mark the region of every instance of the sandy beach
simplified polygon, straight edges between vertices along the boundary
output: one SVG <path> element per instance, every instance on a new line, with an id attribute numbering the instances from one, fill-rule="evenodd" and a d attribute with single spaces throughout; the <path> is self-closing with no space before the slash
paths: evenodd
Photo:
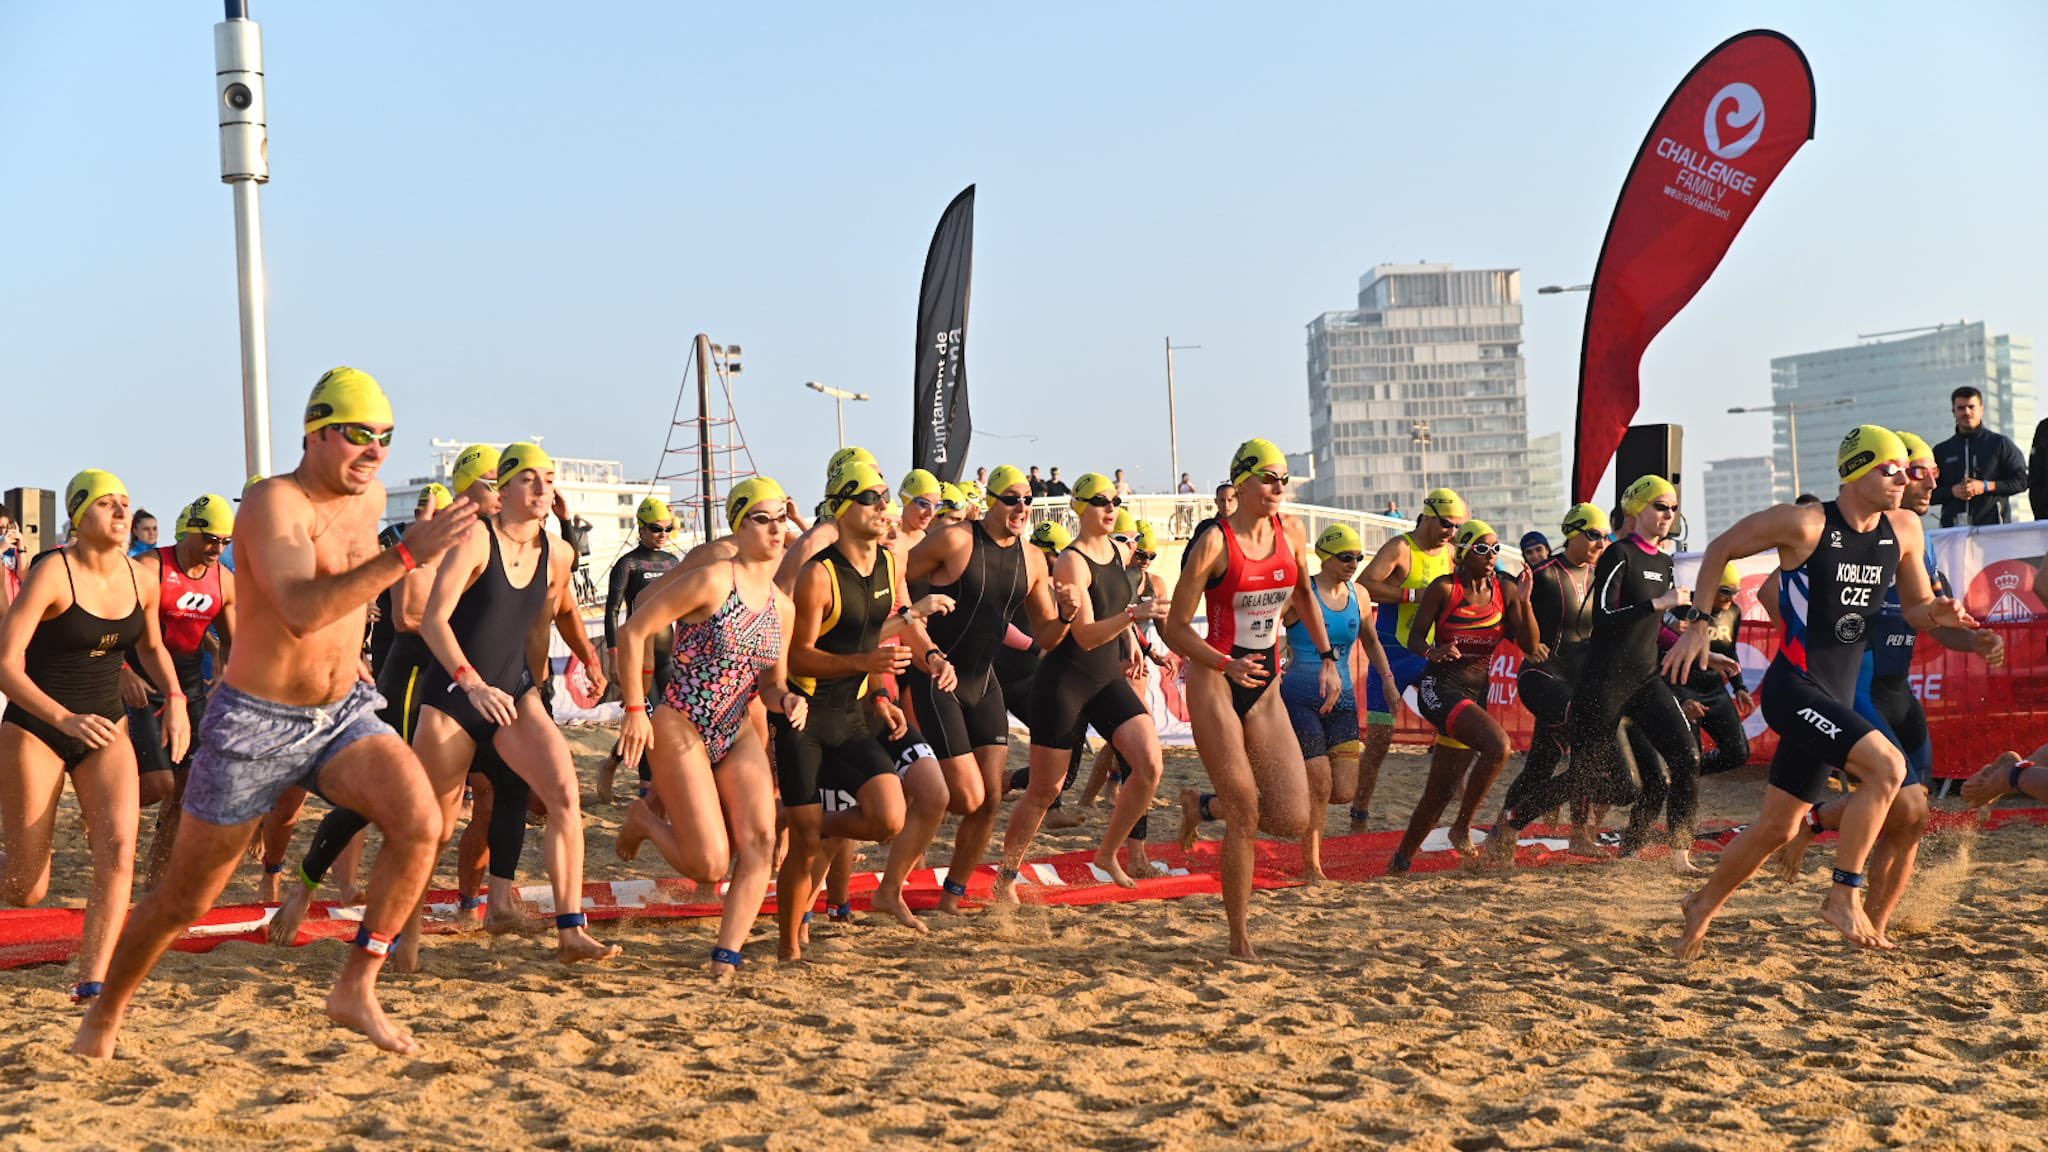
<path id="1" fill-rule="evenodd" d="M 79 1014 L 64 998 L 68 968 L 0 971 L 0 1146 L 11 1148 L 693 1147 L 791 1149 L 936 1143 L 991 1148 L 1397 1147 L 1414 1149 L 2040 1147 L 2047 1107 L 2030 1085 L 2048 1059 L 2048 983 L 2040 892 L 2048 888 L 2048 829 L 2012 827 L 1933 837 L 1893 955 L 1852 952 L 1816 919 L 1831 853 L 1816 849 L 1799 884 L 1760 881 L 1735 899 L 1700 963 L 1679 968 L 1667 955 L 1685 882 L 1649 862 L 1438 875 L 1260 893 L 1252 916 L 1264 963 L 1229 961 L 1218 899 L 990 910 L 917 936 L 879 921 L 817 928 L 816 963 L 778 971 L 764 921 L 739 979 L 720 988 L 699 974 L 713 923 L 645 920 L 602 927 L 627 953 L 607 967 L 563 972 L 541 938 L 435 937 L 422 975 L 384 980 L 385 1005 L 425 1043 L 417 1058 L 390 1057 L 326 1023 L 320 1008 L 345 949 L 334 941 L 286 951 L 235 942 L 206 954 L 171 954 L 141 994 L 115 1061 L 97 1065 L 65 1054 Z M 1703 819 L 1753 816 L 1761 768 L 1704 781 Z M 619 864 L 610 843 L 624 807 L 588 803 L 591 879 L 655 874 Z M 1420 785 L 1424 757 L 1397 750 L 1374 808 L 1402 821 Z M 83 842 L 69 797 L 52 903 L 76 902 L 86 882 Z M 1169 799 L 1201 776 L 1198 760 L 1172 752 L 1154 825 L 1171 834 Z M 1046 852 L 1092 847 L 1106 806 L 1079 829 L 1044 836 Z M 587 796 L 606 733 L 572 733 Z M 256 871 L 248 867 L 226 899 L 250 900 Z M 539 850 L 530 835 L 526 872 L 538 876 Z"/>

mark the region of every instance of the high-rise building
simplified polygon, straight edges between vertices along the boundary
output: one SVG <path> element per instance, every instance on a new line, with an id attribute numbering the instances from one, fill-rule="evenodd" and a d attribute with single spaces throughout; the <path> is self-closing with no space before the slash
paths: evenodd
<path id="1" fill-rule="evenodd" d="M 1567 494 L 1561 431 L 1530 438 L 1528 454 L 1530 482 L 1529 493 L 1536 529 L 1554 538 L 1569 504 Z"/>
<path id="2" fill-rule="evenodd" d="M 1707 542 L 1747 515 L 1780 501 L 1778 471 L 1772 456 L 1754 456 L 1708 461 L 1704 478 L 1705 508 L 1704 534 L 1690 533 L 1689 546 L 1703 549 Z"/>
<path id="3" fill-rule="evenodd" d="M 1799 405 L 1797 472 L 1805 490 L 1826 497 L 1835 489 L 1835 450 L 1847 427 L 1867 423 L 1916 432 L 1933 444 L 1954 434 L 1949 395 L 1959 386 L 1974 386 L 1984 394 L 1985 425 L 2014 439 L 2025 451 L 2037 421 L 2031 343 L 2028 339 L 1988 332 L 1983 322 L 1958 322 L 1935 326 L 1893 339 L 1873 339 L 1853 346 L 1776 358 L 1771 361 L 1773 403 Z M 1774 447 L 1780 500 L 1792 499 L 1792 447 L 1787 412 L 1774 415 Z M 2028 496 L 2013 499 L 2015 518 L 2028 519 Z M 1845 398 L 1854 398 L 1851 405 L 1829 406 Z"/>
<path id="4" fill-rule="evenodd" d="M 637 545 L 636 511 L 641 500 L 650 494 L 666 501 L 671 499 L 669 484 L 625 479 L 622 463 L 615 461 L 555 457 L 557 487 L 572 517 L 579 517 L 591 527 L 587 537 L 589 575 L 599 591 L 605 587 L 613 562 Z M 449 483 L 454 462 L 469 441 L 434 439 L 430 473 L 388 484 L 385 522 L 410 522 L 421 490 L 430 482 Z M 671 539 L 676 547 L 686 549 L 696 542 L 694 533 L 680 533 Z M 550 516 L 549 531 L 560 529 Z"/>
<path id="5" fill-rule="evenodd" d="M 1522 356 L 1518 269 L 1458 270 L 1447 264 L 1380 265 L 1362 277 L 1356 310 L 1325 313 L 1307 326 L 1311 444 L 1317 476 L 1304 495 L 1314 503 L 1377 512 L 1390 498 L 1411 515 L 1431 488 L 1447 486 L 1461 491 L 1473 512 L 1511 540 L 1534 525 L 1527 426 L 1527 380 Z"/>

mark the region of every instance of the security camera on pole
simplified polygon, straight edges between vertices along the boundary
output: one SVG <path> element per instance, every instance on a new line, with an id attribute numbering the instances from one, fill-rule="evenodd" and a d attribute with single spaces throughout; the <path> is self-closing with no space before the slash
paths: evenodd
<path id="1" fill-rule="evenodd" d="M 267 384 L 267 320 L 258 186 L 268 182 L 267 125 L 260 26 L 248 17 L 246 0 L 225 0 L 226 20 L 215 26 L 214 37 L 222 180 L 233 187 L 244 408 L 245 467 L 248 474 L 267 476 L 271 473 Z"/>

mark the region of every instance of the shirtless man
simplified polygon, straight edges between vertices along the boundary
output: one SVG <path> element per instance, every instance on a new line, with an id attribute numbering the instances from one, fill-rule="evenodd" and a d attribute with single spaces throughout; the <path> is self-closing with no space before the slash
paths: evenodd
<path id="1" fill-rule="evenodd" d="M 344 366 L 321 376 L 304 411 L 304 456 L 295 470 L 249 488 L 238 515 L 238 638 L 203 720 L 202 749 L 188 774 L 185 813 L 164 879 L 131 914 L 105 979 L 105 991 L 86 1012 L 71 1051 L 88 1057 L 111 1057 L 129 1001 L 162 954 L 212 905 L 237 866 L 258 822 L 285 789 L 300 784 L 368 815 L 385 837 L 372 873 L 363 925 L 327 1003 L 328 1017 L 390 1051 L 414 1053 L 415 1039 L 383 1016 L 374 982 L 414 900 L 429 878 L 440 820 L 426 774 L 408 747 L 375 713 L 382 701 L 361 675 L 360 649 L 369 602 L 421 562 L 439 558 L 474 524 L 474 509 L 462 501 L 414 529 L 400 546 L 380 553 L 375 542 L 386 495 L 376 477 L 394 432 L 391 405 L 374 378 Z"/>

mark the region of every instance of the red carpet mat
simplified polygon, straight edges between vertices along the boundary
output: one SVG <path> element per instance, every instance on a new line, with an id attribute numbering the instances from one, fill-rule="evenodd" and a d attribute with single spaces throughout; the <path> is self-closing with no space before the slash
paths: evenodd
<path id="1" fill-rule="evenodd" d="M 1093 852 L 1069 853 L 1032 862 L 1023 870 L 1020 899 L 1032 904 L 1087 905 L 1153 899 L 1173 899 L 1220 892 L 1220 841 L 1205 839 L 1184 855 L 1174 843 L 1151 846 L 1155 872 L 1132 889 L 1117 888 L 1092 865 Z M 586 883 L 581 906 L 593 921 L 645 918 L 700 918 L 720 914 L 720 892 L 681 878 Z M 70 909 L 24 909 L 0 912 L 0 969 L 67 961 L 82 939 L 83 911 Z M 1325 872 L 1338 881 L 1364 881 L 1384 876 L 1400 837 L 1399 832 L 1376 832 L 1329 838 L 1323 844 Z M 227 941 L 263 943 L 274 906 L 236 905 L 212 909 L 176 946 L 181 951 L 207 952 Z M 1611 858 L 1617 837 L 1604 836 L 1605 856 L 1568 855 L 1562 829 L 1533 826 L 1524 832 L 1516 853 L 1519 867 L 1601 863 Z M 1260 840 L 1254 883 L 1263 890 L 1301 885 L 1300 848 L 1294 843 Z M 353 938 L 361 915 L 361 906 L 315 903 L 294 942 Z M 1971 825 L 1990 831 L 2011 824 L 2048 825 L 2048 808 L 2014 808 L 1984 814 L 1936 812 L 1934 831 Z M 1446 871 L 1462 866 L 1439 828 L 1412 863 L 1415 873 Z M 906 900 L 920 911 L 937 905 L 942 881 L 932 869 L 913 873 L 905 886 Z M 452 933 L 458 894 L 442 890 L 429 895 L 429 933 Z M 1741 828 L 1721 825 L 1702 830 L 1695 850 L 1714 853 Z M 855 907 L 866 909 L 880 875 L 869 871 L 852 877 L 851 897 Z M 542 915 L 553 914 L 553 900 L 546 885 L 528 885 L 518 891 Z M 970 899 L 987 899 L 996 877 L 991 865 L 969 879 Z"/>

